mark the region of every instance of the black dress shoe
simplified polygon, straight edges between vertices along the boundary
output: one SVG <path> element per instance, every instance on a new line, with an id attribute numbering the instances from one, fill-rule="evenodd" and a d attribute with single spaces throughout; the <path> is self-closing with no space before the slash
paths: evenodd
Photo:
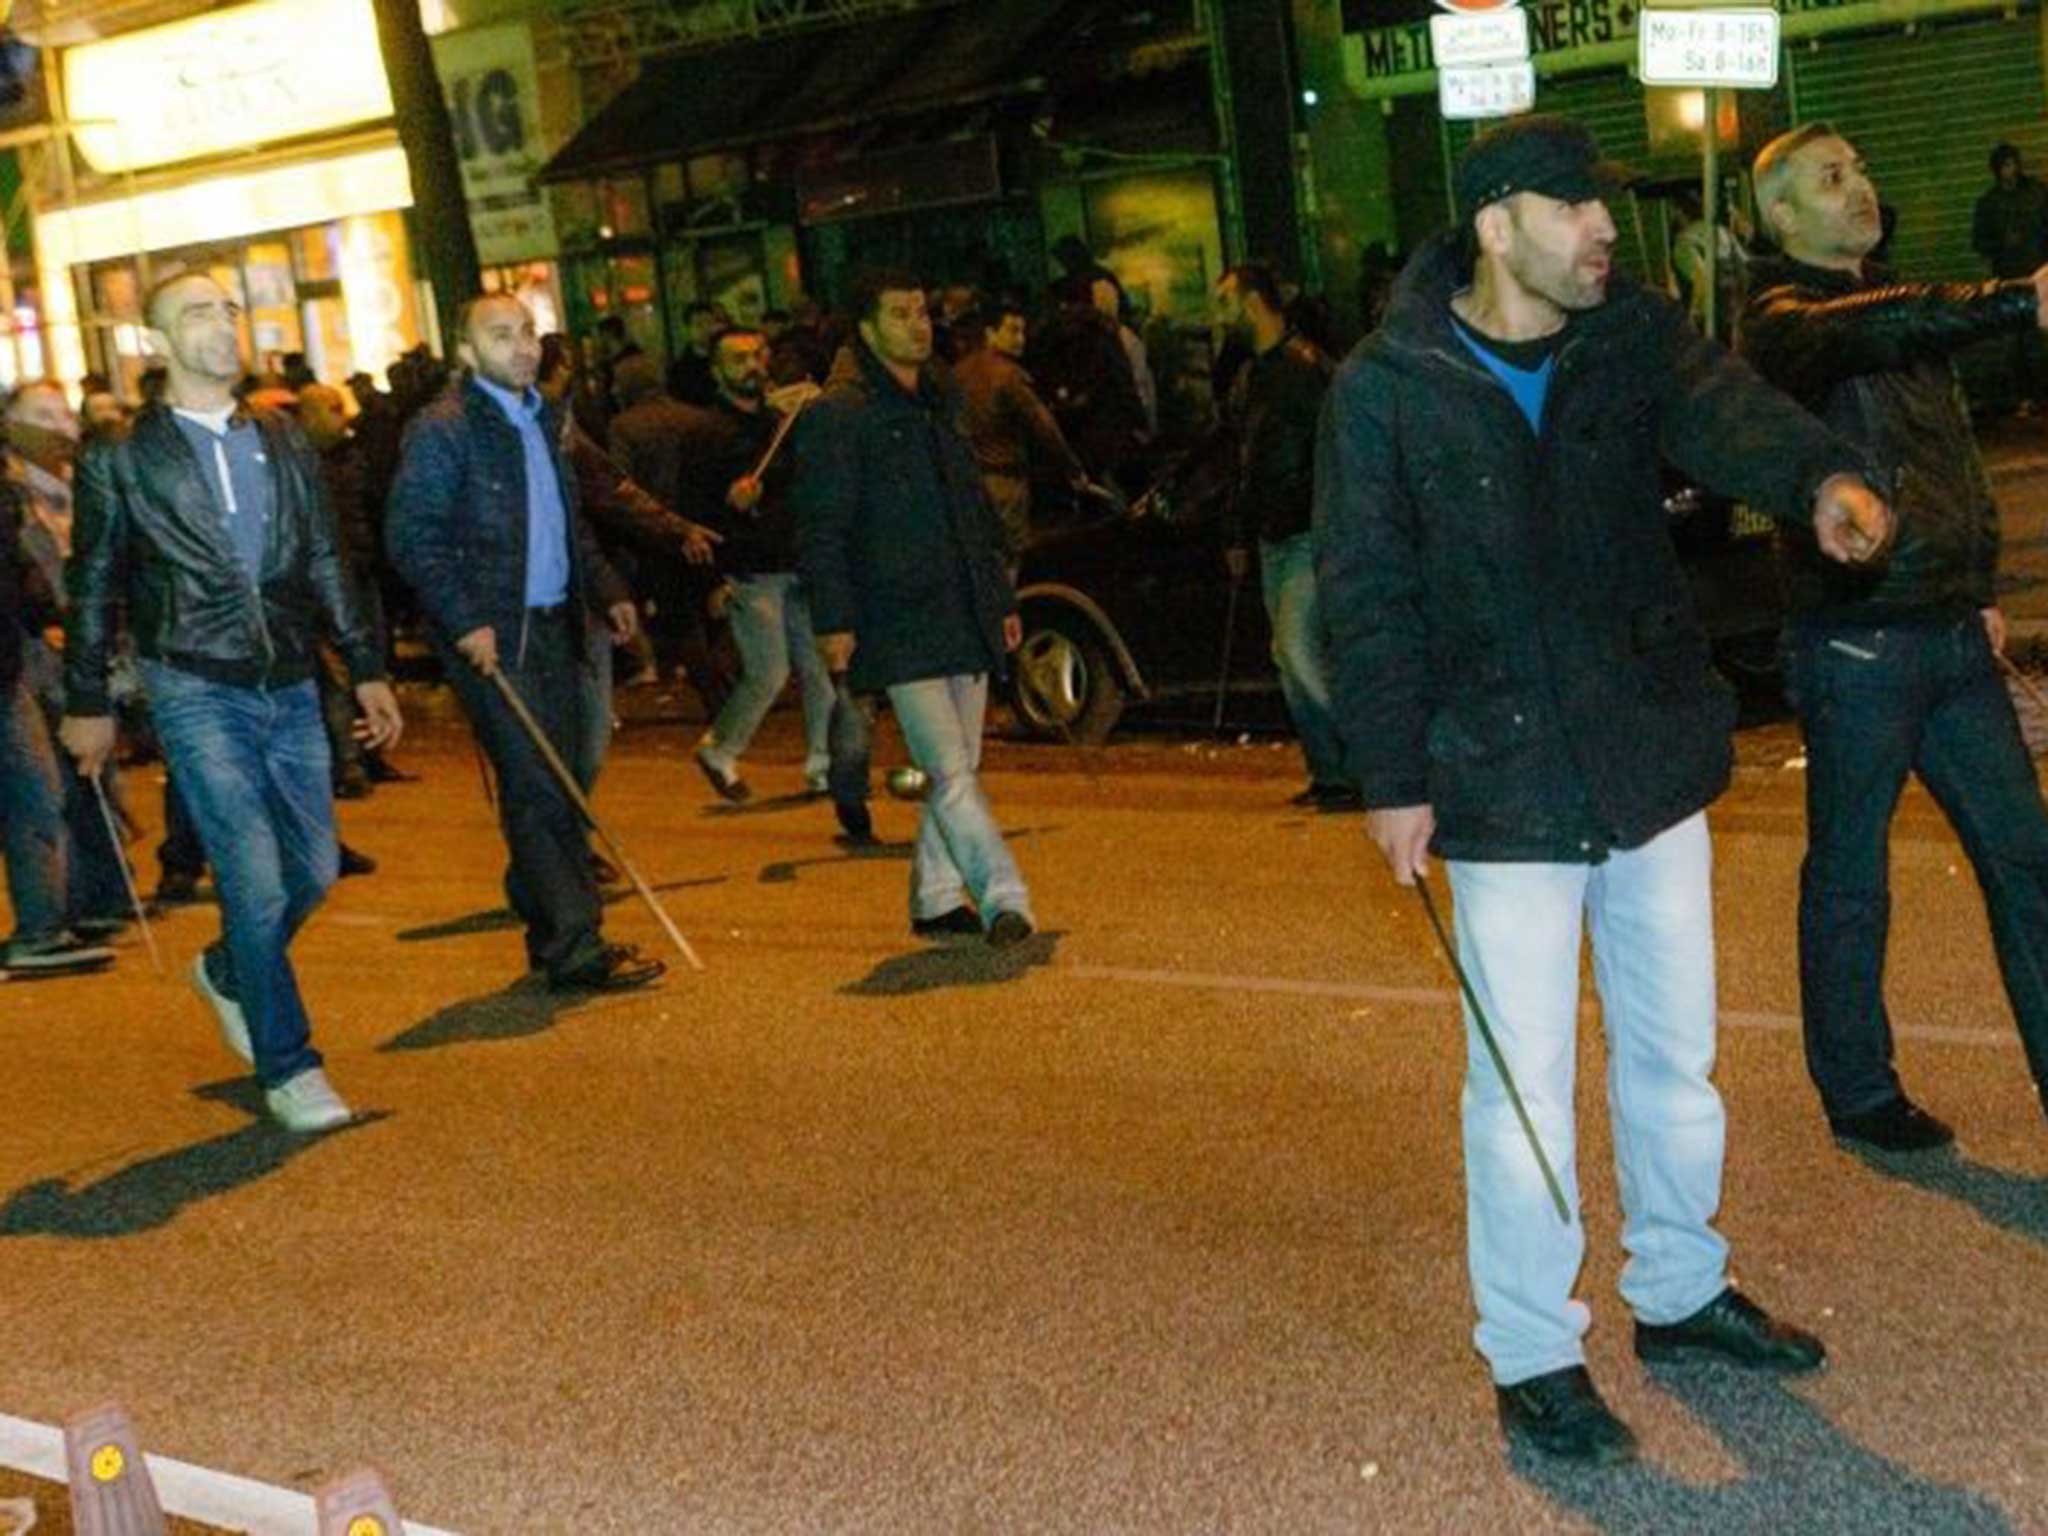
<path id="1" fill-rule="evenodd" d="M 1948 1124 L 1923 1110 L 1903 1094 L 1876 1109 L 1849 1116 L 1829 1117 L 1830 1128 L 1835 1138 L 1894 1152 L 1929 1150 L 1950 1144 L 1954 1139 L 1954 1132 Z"/>
<path id="2" fill-rule="evenodd" d="M 834 807 L 836 817 L 846 838 L 856 846 L 865 846 L 875 841 L 871 814 L 866 802 L 857 800 L 835 800 Z"/>
<path id="3" fill-rule="evenodd" d="M 988 927 L 986 941 L 991 949 L 1007 949 L 1022 943 L 1031 937 L 1034 931 L 1031 922 L 1020 913 L 1008 910 L 998 911 Z"/>
<path id="4" fill-rule="evenodd" d="M 916 937 L 928 939 L 941 939 L 961 937 L 980 937 L 983 931 L 980 919 L 970 906 L 962 905 L 936 917 L 913 920 L 912 931 Z"/>
<path id="5" fill-rule="evenodd" d="M 160 907 L 169 907 L 196 903 L 198 899 L 197 889 L 199 876 L 195 874 L 164 870 L 152 898 L 153 904 Z"/>
<path id="6" fill-rule="evenodd" d="M 1551 1372 L 1496 1390 L 1501 1425 L 1510 1440 L 1557 1459 L 1607 1466 L 1633 1461 L 1636 1453 L 1635 1435 L 1607 1407 L 1583 1365 Z"/>
<path id="7" fill-rule="evenodd" d="M 1635 1351 L 1639 1358 L 1658 1363 L 1705 1359 L 1718 1360 L 1749 1369 L 1787 1373 L 1809 1372 L 1825 1364 L 1826 1349 L 1816 1336 L 1774 1319 L 1731 1286 L 1701 1310 L 1674 1325 L 1651 1325 L 1638 1322 L 1635 1329 Z"/>
<path id="8" fill-rule="evenodd" d="M 1310 789 L 1310 803 L 1320 814 L 1340 814 L 1363 809 L 1362 793 L 1355 787 L 1339 784 L 1318 784 Z"/>
<path id="9" fill-rule="evenodd" d="M 599 853 L 592 851 L 590 855 L 590 868 L 593 882 L 601 888 L 623 884 L 626 878 L 620 869 Z"/>
<path id="10" fill-rule="evenodd" d="M 339 844 L 339 874 L 343 878 L 373 874 L 378 867 L 376 860 L 344 844 Z"/>
<path id="11" fill-rule="evenodd" d="M 608 992 L 630 990 L 651 984 L 667 972 L 665 962 L 642 954 L 631 945 L 606 945 L 597 956 L 569 970 L 549 977 L 549 990 L 557 992 L 588 991 Z"/>
<path id="12" fill-rule="evenodd" d="M 693 759 L 716 794 L 729 803 L 741 804 L 751 800 L 751 789 L 740 776 L 725 770 L 707 756 L 700 747 L 693 755 Z"/>
<path id="13" fill-rule="evenodd" d="M 419 775 L 399 768 L 389 762 L 378 753 L 365 754 L 365 773 L 374 784 L 419 782 Z"/>

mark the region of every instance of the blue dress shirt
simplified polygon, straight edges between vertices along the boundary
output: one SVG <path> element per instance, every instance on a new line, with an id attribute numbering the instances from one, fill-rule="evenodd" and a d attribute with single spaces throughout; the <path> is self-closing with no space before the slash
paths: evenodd
<path id="1" fill-rule="evenodd" d="M 532 387 L 518 395 L 473 373 L 472 380 L 495 402 L 519 432 L 522 444 L 527 507 L 528 552 L 525 576 L 525 603 L 530 608 L 551 608 L 567 600 L 570 571 L 568 547 L 568 517 L 542 399 Z"/>

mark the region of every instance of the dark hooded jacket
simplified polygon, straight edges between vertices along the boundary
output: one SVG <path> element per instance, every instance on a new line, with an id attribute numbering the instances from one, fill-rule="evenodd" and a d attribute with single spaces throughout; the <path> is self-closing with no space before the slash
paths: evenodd
<path id="1" fill-rule="evenodd" d="M 1997 512 L 1962 399 L 1952 356 L 1973 342 L 2038 326 L 2038 298 L 2025 280 L 1940 285 L 1902 284 L 1810 267 L 1778 255 L 1752 267 L 1753 291 L 1743 316 L 1738 344 L 1757 369 L 1862 448 L 1883 476 L 1899 526 L 1888 559 L 1874 566 L 1846 568 L 1824 559 L 1812 538 L 1788 533 L 1779 540 L 1788 606 L 1796 621 L 1877 625 L 1916 615 L 1958 613 L 1992 604 L 1999 543 Z"/>
<path id="2" fill-rule="evenodd" d="M 1664 458 L 1714 490 L 1744 498 L 1791 524 L 1806 522 L 1813 493 L 1831 474 L 1861 471 L 1856 451 L 1690 327 L 1678 307 L 1617 273 L 1604 304 L 1573 317 L 1559 345 L 1540 434 L 1452 330 L 1450 298 L 1467 281 L 1450 236 L 1421 250 L 1397 283 L 1383 327 L 1354 350 L 1335 377 L 1319 429 L 1315 518 L 1319 588 L 1332 642 L 1336 717 L 1369 807 L 1433 806 L 1438 855 L 1463 860 L 1589 862 L 1641 844 L 1710 803 L 1729 780 L 1734 700 L 1717 675 L 1666 525 L 1660 476 Z"/>
<path id="3" fill-rule="evenodd" d="M 1002 555 L 1001 531 L 961 424 L 962 401 L 948 378 L 928 365 L 914 393 L 903 388 L 865 345 L 857 342 L 841 352 L 823 394 L 794 429 L 791 499 L 797 522 L 800 569 L 816 634 L 853 632 L 852 686 L 865 690 L 942 676 L 1003 672 L 1003 621 L 1017 607 Z"/>

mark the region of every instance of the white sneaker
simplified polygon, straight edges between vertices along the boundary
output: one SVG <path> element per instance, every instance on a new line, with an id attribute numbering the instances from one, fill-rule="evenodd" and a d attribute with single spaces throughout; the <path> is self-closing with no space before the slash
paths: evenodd
<path id="1" fill-rule="evenodd" d="M 333 1129 L 349 1123 L 353 1113 L 335 1090 L 321 1069 L 311 1068 L 295 1076 L 282 1085 L 265 1092 L 265 1102 L 272 1115 L 286 1130 L 303 1134 Z"/>
<path id="2" fill-rule="evenodd" d="M 238 1002 L 228 997 L 213 984 L 206 967 L 206 953 L 203 949 L 194 959 L 191 972 L 194 988 L 215 1013 L 221 1038 L 228 1048 L 246 1064 L 254 1065 L 253 1051 L 245 1013 Z"/>

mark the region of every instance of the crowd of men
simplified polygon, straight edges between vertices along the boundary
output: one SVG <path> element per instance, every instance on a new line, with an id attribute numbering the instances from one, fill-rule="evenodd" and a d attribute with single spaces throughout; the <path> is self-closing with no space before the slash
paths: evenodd
<path id="1" fill-rule="evenodd" d="M 1220 555 L 1236 580 L 1256 561 L 1313 806 L 1358 810 L 1399 883 L 1447 870 L 1470 1037 L 1463 1114 L 1474 1330 L 1510 1437 L 1566 1460 L 1626 1460 L 1635 1443 L 1586 1374 L 1573 1102 L 1580 945 L 1589 931 L 1604 1013 L 1627 1263 L 1620 1279 L 1641 1357 L 1804 1372 L 1825 1362 L 1822 1343 L 1735 1290 L 1717 1230 L 1726 1116 L 1712 1081 L 1716 1011 L 1708 806 L 1729 782 L 1733 717 L 1665 524 L 1665 464 L 1779 521 L 1789 689 L 1808 743 L 1808 851 L 1800 882 L 1799 965 L 1808 1067 L 1836 1137 L 1897 1152 L 1941 1146 L 1953 1133 L 1899 1083 L 1883 999 L 1888 825 L 1908 774 L 1920 774 L 1954 824 L 1984 889 L 2001 968 L 2037 1085 L 2048 1078 L 2048 813 L 1999 674 L 1998 525 L 1952 362 L 1964 345 L 2048 330 L 2048 265 L 1971 284 L 1895 283 L 1869 256 L 1884 234 L 1877 194 L 1855 148 L 1820 123 L 1781 136 L 1756 158 L 1757 256 L 1733 352 L 1702 335 L 1680 305 L 1614 271 L 1613 169 L 1577 124 L 1536 115 L 1479 137 L 1456 167 L 1457 224 L 1405 265 L 1372 334 L 1335 365 L 1270 267 L 1248 262 L 1216 283 L 1216 318 L 1237 361 L 1216 373 L 1233 482 Z M 246 383 L 238 308 L 213 277 L 184 272 L 147 296 L 164 374 L 132 420 L 91 389 L 83 424 L 54 384 L 26 384 L 6 402 L 0 587 L 0 816 L 16 930 L 4 958 L 15 976 L 103 967 L 133 909 L 115 764 L 119 716 L 162 751 L 168 775 L 162 900 L 212 867 L 223 924 L 190 978 L 285 1127 L 314 1132 L 351 1118 L 324 1071 L 287 951 L 343 864 L 333 801 L 399 772 L 383 756 L 404 728 L 388 676 L 393 616 L 414 615 L 489 760 L 508 861 L 505 885 L 536 983 L 567 992 L 649 986 L 663 963 L 608 939 L 586 816 L 613 722 L 613 650 L 639 644 L 658 676 L 680 666 L 705 705 L 693 761 L 716 797 L 745 801 L 748 747 L 791 676 L 804 714 L 803 784 L 864 841 L 875 700 L 885 697 L 928 784 L 912 863 L 908 923 L 921 938 L 1014 946 L 1038 918 L 977 774 L 990 689 L 1022 635 L 1015 578 L 1041 496 L 1113 486 L 1160 424 L 1161 398 L 1115 277 L 1078 249 L 1036 338 L 1023 305 L 885 270 L 862 278 L 839 325 L 812 314 L 751 328 L 700 305 L 666 374 L 610 326 L 579 354 L 508 294 L 479 297 L 455 319 L 456 372 L 415 356 L 349 420 L 339 393 L 309 380 Z M 739 676 L 710 660 L 713 621 L 730 628 Z"/>

